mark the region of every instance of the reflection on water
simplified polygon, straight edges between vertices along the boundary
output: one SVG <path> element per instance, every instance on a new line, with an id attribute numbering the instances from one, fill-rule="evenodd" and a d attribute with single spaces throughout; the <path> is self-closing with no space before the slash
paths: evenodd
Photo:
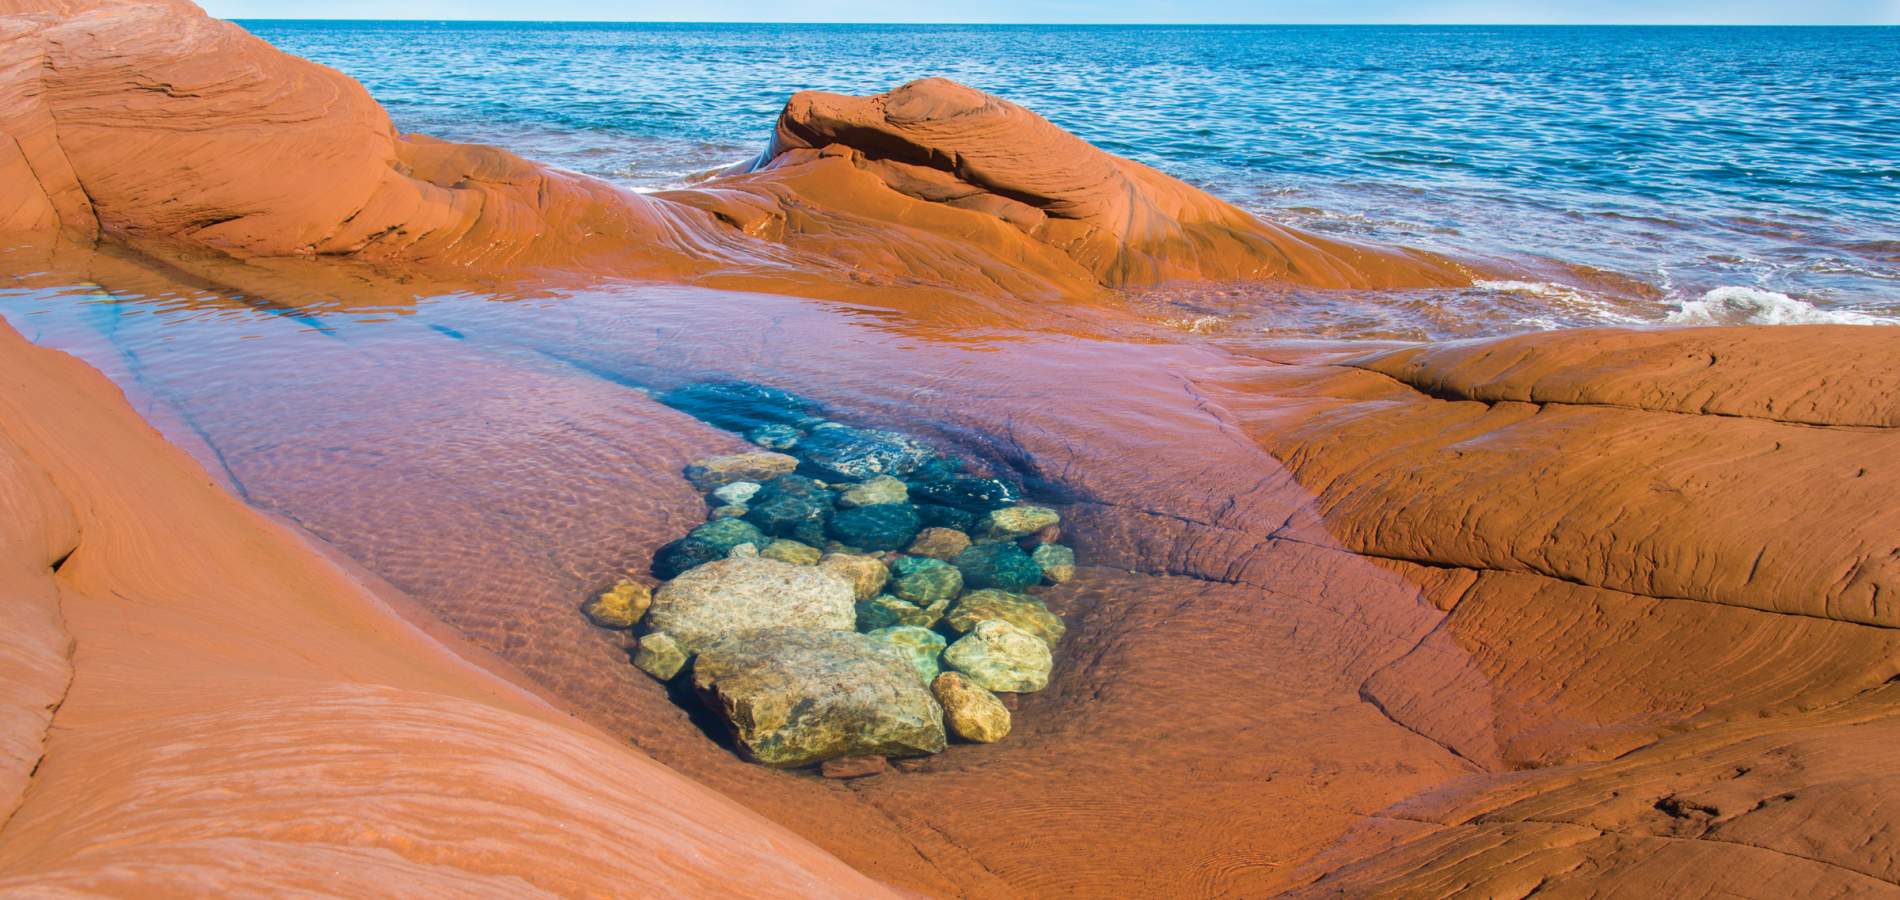
<path id="1" fill-rule="evenodd" d="M 192 285 L 94 259 L 92 281 L 0 290 L 0 315 L 34 341 L 76 354 L 119 382 L 140 411 L 263 508 L 284 514 L 407 592 L 445 621 L 567 699 L 588 719 L 688 775 L 733 795 L 877 876 L 943 894 L 1000 882 L 1052 894 L 1163 877 L 1242 894 L 1272 887 L 1285 873 L 1261 862 L 1320 849 L 1351 822 L 1344 809 L 1377 809 L 1462 771 L 1463 764 L 1384 720 L 1355 693 L 1370 671 L 1413 645 L 1440 617 L 1399 574 L 1323 545 L 1262 540 L 1306 509 L 1306 496 L 1195 387 L 1196 380 L 1258 363 L 1224 353 L 1217 342 L 1016 329 L 946 330 L 881 310 L 765 295 L 625 283 L 491 300 L 457 293 L 377 305 L 300 296 L 274 300 Z M 977 751 L 956 745 L 913 770 L 838 794 L 831 785 L 748 766 L 711 741 L 657 685 L 629 665 L 622 637 L 591 627 L 575 610 L 579 600 L 648 565 L 658 547 L 704 520 L 704 499 L 679 476 L 689 461 L 748 445 L 648 396 L 691 380 L 733 378 L 780 386 L 819 400 L 839 419 L 896 427 L 1020 481 L 1059 508 L 1086 575 L 1045 595 L 1071 625 L 1048 690 L 1023 698 L 1009 741 Z M 1105 858 L 1095 842 L 1103 831 L 1164 835 Z M 921 859 L 967 859 L 955 881 L 920 874 Z"/>

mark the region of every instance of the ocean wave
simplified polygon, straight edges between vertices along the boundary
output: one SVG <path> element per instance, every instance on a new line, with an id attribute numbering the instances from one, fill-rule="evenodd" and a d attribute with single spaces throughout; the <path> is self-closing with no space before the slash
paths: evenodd
<path id="1" fill-rule="evenodd" d="M 1900 317 L 1876 315 L 1847 309 L 1823 309 L 1808 302 L 1773 291 L 1739 286 L 1722 286 L 1707 291 L 1697 299 L 1680 301 L 1678 309 L 1665 317 L 1665 321 L 1672 324 L 1701 325 L 1782 325 L 1807 324 L 1900 325 Z"/>
<path id="2" fill-rule="evenodd" d="M 1504 294 L 1533 299 L 1541 307 L 1515 319 L 1517 326 L 1546 330 L 1583 325 L 1619 325 L 1642 324 L 1646 321 L 1605 298 L 1569 285 L 1552 282 L 1480 279 L 1473 282 L 1475 288 L 1495 294 Z"/>

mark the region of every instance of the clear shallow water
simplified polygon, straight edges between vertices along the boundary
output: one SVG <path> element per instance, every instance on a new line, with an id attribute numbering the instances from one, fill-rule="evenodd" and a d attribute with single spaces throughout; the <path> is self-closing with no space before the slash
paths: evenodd
<path id="1" fill-rule="evenodd" d="M 1646 307 L 1604 306 L 1536 282 L 1486 285 L 1501 303 L 1555 298 L 1565 315 L 1524 314 L 1521 327 L 1628 321 L 1900 321 L 1900 28 L 1261 27 L 824 26 L 310 22 L 248 21 L 241 24 L 285 50 L 337 67 L 363 82 L 405 130 L 504 146 L 533 158 L 645 190 L 757 153 L 787 95 L 802 88 L 872 93 L 921 76 L 945 75 L 1022 103 L 1108 150 L 1145 161 L 1276 220 L 1320 231 L 1518 260 L 1540 257 L 1629 276 L 1654 289 Z"/>

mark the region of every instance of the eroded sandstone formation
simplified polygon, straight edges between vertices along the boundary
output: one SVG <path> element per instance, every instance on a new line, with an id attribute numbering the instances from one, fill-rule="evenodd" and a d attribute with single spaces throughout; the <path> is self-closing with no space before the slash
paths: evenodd
<path id="1" fill-rule="evenodd" d="M 30 345 L 0 325 L 0 613 L 6 621 L 0 664 L 7 688 L 0 712 L 0 892 L 140 895 L 159 885 L 182 892 L 386 894 L 394 885 L 418 893 L 608 895 L 626 892 L 862 896 L 884 890 L 831 856 L 468 661 L 480 654 L 402 620 L 362 579 L 210 482 L 196 463 L 141 422 L 110 382 L 71 358 Z"/>
<path id="2" fill-rule="evenodd" d="M 1098 567 L 1049 593 L 1069 623 L 1054 675 L 978 763 L 946 753 L 927 777 L 870 777 L 845 788 L 745 766 L 691 725 L 655 684 L 599 686 L 586 712 L 624 728 L 608 739 L 462 660 L 393 615 L 352 576 L 225 494 L 77 364 L 0 334 L 0 583 L 7 587 L 0 715 L 0 884 L 127 892 L 160 880 L 225 890 L 373 892 L 393 878 L 445 891 L 621 892 L 649 877 L 683 892 L 874 894 L 876 878 L 937 895 L 1137 893 L 1160 883 L 1203 894 L 1599 891 L 1875 894 L 1895 889 L 1896 622 L 1900 406 L 1891 333 L 1862 327 L 1572 332 L 1423 347 L 1037 343 L 1021 320 L 1022 347 L 999 341 L 986 364 L 1012 372 L 982 400 L 906 398 L 971 429 L 1006 427 L 1011 458 L 1058 473 L 1071 494 L 1061 518 Z M 643 199 L 489 149 L 401 136 L 353 81 L 281 53 L 184 5 L 0 2 L 0 229 L 164 245 L 249 263 L 312 259 L 307 277 L 376 261 L 423 282 L 446 270 L 636 275 L 828 295 L 857 284 L 955 311 L 986 297 L 1084 298 L 1110 287 L 1173 279 L 1266 278 L 1322 286 L 1458 283 L 1461 270 L 1431 257 L 1334 245 L 1271 228 L 1155 172 L 1093 150 L 1016 106 L 935 80 L 870 99 L 799 95 L 758 167 L 692 190 Z M 823 373 L 868 390 L 917 359 L 862 345 Z M 891 574 L 831 557 L 861 601 L 876 598 Z M 357 508 L 349 527 L 383 538 L 409 525 Z M 644 662 L 676 674 L 685 654 L 676 646 Z M 586 669 L 559 657 L 533 660 L 556 676 Z M 607 613 L 636 620 L 637 589 Z"/>
<path id="3" fill-rule="evenodd" d="M 792 98 L 758 170 L 665 195 L 641 195 L 532 163 L 500 149 L 398 134 L 385 112 L 355 81 L 328 68 L 280 53 L 231 23 L 210 19 L 185 2 L 16 3 L 0 24 L 0 134 L 0 233 L 108 237 L 252 259 L 329 257 L 484 273 L 565 272 L 756 285 L 762 279 L 805 293 L 835 293 L 853 284 L 931 287 L 984 297 L 1087 298 L 1107 288 L 1188 279 L 1268 279 L 1322 287 L 1468 284 L 1467 269 L 1429 254 L 1348 245 L 1273 227 L 1177 180 L 1102 152 L 1020 107 L 941 79 L 924 80 L 870 99 L 804 93 Z"/>

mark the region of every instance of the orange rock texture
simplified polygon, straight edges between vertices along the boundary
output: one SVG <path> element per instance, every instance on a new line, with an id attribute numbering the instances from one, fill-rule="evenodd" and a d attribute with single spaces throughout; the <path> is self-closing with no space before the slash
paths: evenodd
<path id="1" fill-rule="evenodd" d="M 98 242 L 95 275 L 134 267 L 102 248 L 130 246 L 189 270 L 206 260 L 273 285 L 346 282 L 366 269 L 428 285 L 465 274 L 553 280 L 626 276 L 826 297 L 874 293 L 922 314 L 1016 323 L 1018 339 L 988 349 L 1017 383 L 955 405 L 974 418 L 1006 405 L 1014 453 L 1065 464 L 1064 533 L 1105 564 L 1048 593 L 1073 627 L 1050 690 L 1023 700 L 1008 742 L 873 778 L 834 783 L 749 767 L 711 743 L 654 684 L 621 680 L 563 710 L 495 660 L 416 616 L 396 593 L 233 498 L 143 424 L 99 374 L 0 328 L 0 678 L 0 890 L 378 893 L 397 883 L 421 893 L 876 895 L 892 887 L 943 896 L 1376 894 L 1883 895 L 1900 885 L 1900 702 L 1900 340 L 1885 328 L 1823 327 L 1573 331 L 1431 345 L 1127 342 L 1100 358 L 1115 289 L 1208 279 L 1350 289 L 1467 284 L 1475 270 L 1429 254 L 1343 244 L 1271 226 L 1163 174 L 1091 147 L 1019 106 L 937 79 L 867 98 L 797 94 L 758 161 L 688 190 L 640 196 L 491 149 L 405 136 L 350 78 L 286 55 L 187 4 L 0 0 L 0 235 Z M 866 344 L 838 378 L 885 379 L 910 357 Z M 698 501 L 659 468 L 625 474 L 655 503 Z M 596 676 L 589 662 L 543 661 L 548 684 Z M 690 426 L 622 390 L 630 419 Z M 1048 340 L 1026 321 L 1070 315 Z"/>

